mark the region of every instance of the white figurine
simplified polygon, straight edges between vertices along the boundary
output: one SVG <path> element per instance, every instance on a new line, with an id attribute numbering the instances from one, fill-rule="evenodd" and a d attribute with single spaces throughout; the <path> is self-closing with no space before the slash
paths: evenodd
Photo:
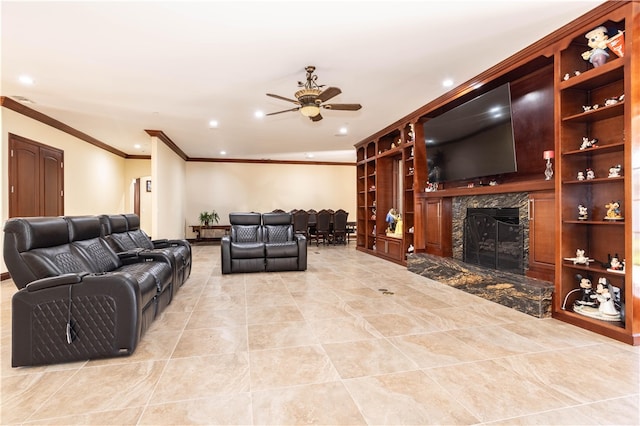
<path id="1" fill-rule="evenodd" d="M 575 264 L 584 264 L 588 265 L 589 263 L 589 259 L 585 254 L 585 250 L 581 249 L 577 249 L 576 252 L 576 256 L 573 260 L 574 265 Z"/>
<path id="2" fill-rule="evenodd" d="M 587 169 L 586 172 L 586 179 L 589 180 L 593 179 L 595 178 L 595 174 L 593 170 L 591 169 Z"/>
<path id="3" fill-rule="evenodd" d="M 620 164 L 613 166 L 609 169 L 609 173 L 608 177 L 610 178 L 619 177 L 621 176 L 621 172 L 622 168 Z"/>
<path id="4" fill-rule="evenodd" d="M 604 316 L 610 316 L 615 317 L 620 315 L 619 311 L 615 307 L 613 297 L 610 290 L 610 286 L 606 278 L 600 278 L 597 287 L 596 291 L 597 295 L 596 298 L 599 303 L 598 309 L 600 314 Z"/>
<path id="5" fill-rule="evenodd" d="M 579 181 L 585 180 L 585 176 L 583 171 L 579 171 L 577 175 L 577 180 L 581 180 Z"/>
<path id="6" fill-rule="evenodd" d="M 578 220 L 587 220 L 588 218 L 588 212 L 586 206 L 585 206 L 581 204 L 578 207 Z"/>

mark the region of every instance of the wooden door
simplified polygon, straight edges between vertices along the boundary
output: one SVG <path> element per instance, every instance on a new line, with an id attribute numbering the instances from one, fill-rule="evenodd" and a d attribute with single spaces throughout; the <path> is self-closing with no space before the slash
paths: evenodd
<path id="1" fill-rule="evenodd" d="M 555 199 L 553 191 L 544 191 L 540 192 L 531 192 L 529 198 L 529 269 L 526 275 L 536 278 L 553 281 L 555 266 Z"/>
<path id="2" fill-rule="evenodd" d="M 9 217 L 46 216 L 58 216 L 64 214 L 64 194 L 63 151 L 30 140 L 13 134 L 9 134 Z"/>

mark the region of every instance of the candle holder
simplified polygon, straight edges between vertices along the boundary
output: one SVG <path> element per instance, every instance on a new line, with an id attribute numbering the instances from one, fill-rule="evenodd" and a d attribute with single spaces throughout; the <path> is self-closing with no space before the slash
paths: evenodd
<path id="1" fill-rule="evenodd" d="M 543 153 L 543 157 L 546 161 L 546 168 L 544 173 L 545 177 L 545 180 L 550 180 L 553 176 L 553 170 L 552 166 L 551 159 L 554 158 L 554 151 L 544 151 Z"/>

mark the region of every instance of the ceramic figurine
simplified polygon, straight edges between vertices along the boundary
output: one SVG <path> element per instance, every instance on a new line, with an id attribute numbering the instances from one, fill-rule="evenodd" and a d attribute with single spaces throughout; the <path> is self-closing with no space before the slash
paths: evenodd
<path id="1" fill-rule="evenodd" d="M 581 181 L 585 179 L 585 176 L 583 171 L 579 171 L 577 175 L 577 180 L 580 180 Z"/>
<path id="2" fill-rule="evenodd" d="M 606 278 L 600 278 L 597 287 L 596 291 L 598 304 L 598 310 L 600 314 L 604 316 L 619 317 L 620 313 L 616 308 L 614 304 L 613 296 L 610 288 L 611 286 Z"/>
<path id="3" fill-rule="evenodd" d="M 568 80 L 570 78 L 570 74 L 568 73 L 566 73 L 563 78 L 564 81 Z"/>
<path id="4" fill-rule="evenodd" d="M 606 215 L 604 219 L 607 220 L 622 220 L 623 218 L 621 214 L 620 206 L 620 202 L 618 201 L 616 202 L 612 201 L 612 202 L 605 205 L 607 209 L 607 211 Z"/>
<path id="5" fill-rule="evenodd" d="M 414 246 L 411 244 L 410 244 L 407 250 L 408 253 L 413 253 L 414 251 Z"/>
<path id="6" fill-rule="evenodd" d="M 586 179 L 589 180 L 593 179 L 595 178 L 595 174 L 593 170 L 591 169 L 587 169 L 586 172 Z"/>
<path id="7" fill-rule="evenodd" d="M 605 64 L 609 55 L 607 51 L 608 47 L 607 44 L 608 36 L 606 27 L 600 26 L 585 34 L 585 38 L 589 41 L 587 43 L 591 50 L 582 53 L 582 58 L 589 61 L 595 68 Z"/>
<path id="8" fill-rule="evenodd" d="M 593 108 L 589 105 L 583 105 L 582 107 L 584 111 L 585 112 L 589 111 Z"/>
<path id="9" fill-rule="evenodd" d="M 611 98 L 607 98 L 604 105 L 607 106 L 613 105 L 619 102 L 618 99 L 619 98 L 613 97 Z"/>
<path id="10" fill-rule="evenodd" d="M 587 255 L 586 257 L 585 254 L 585 250 L 581 249 L 577 249 L 576 252 L 576 256 L 573 260 L 574 265 L 575 264 L 586 264 L 588 265 L 590 260 Z"/>
<path id="11" fill-rule="evenodd" d="M 585 206 L 581 204 L 578 207 L 578 220 L 588 220 L 588 212 L 586 206 Z"/>
<path id="12" fill-rule="evenodd" d="M 579 274 L 575 276 L 578 278 L 581 291 L 581 298 L 575 301 L 575 305 L 590 306 L 595 306 L 596 304 L 595 296 L 593 292 L 592 283 L 590 279 Z"/>
<path id="13" fill-rule="evenodd" d="M 397 213 L 395 209 L 391 208 L 388 212 L 386 216 L 385 220 L 388 225 L 388 229 L 390 232 L 394 232 L 397 220 Z"/>
<path id="14" fill-rule="evenodd" d="M 591 140 L 586 137 L 582 137 L 582 142 L 579 149 L 582 150 L 590 148 L 597 146 L 598 139 L 591 139 Z"/>
<path id="15" fill-rule="evenodd" d="M 608 177 L 610 178 L 619 177 L 621 176 L 621 172 L 622 168 L 620 164 L 613 166 L 609 169 L 609 173 Z"/>

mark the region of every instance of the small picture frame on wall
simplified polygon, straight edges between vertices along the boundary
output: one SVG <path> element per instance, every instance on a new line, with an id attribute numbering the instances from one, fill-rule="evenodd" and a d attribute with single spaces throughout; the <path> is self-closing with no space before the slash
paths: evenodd
<path id="1" fill-rule="evenodd" d="M 146 192 L 151 192 L 151 180 L 146 180 Z"/>

